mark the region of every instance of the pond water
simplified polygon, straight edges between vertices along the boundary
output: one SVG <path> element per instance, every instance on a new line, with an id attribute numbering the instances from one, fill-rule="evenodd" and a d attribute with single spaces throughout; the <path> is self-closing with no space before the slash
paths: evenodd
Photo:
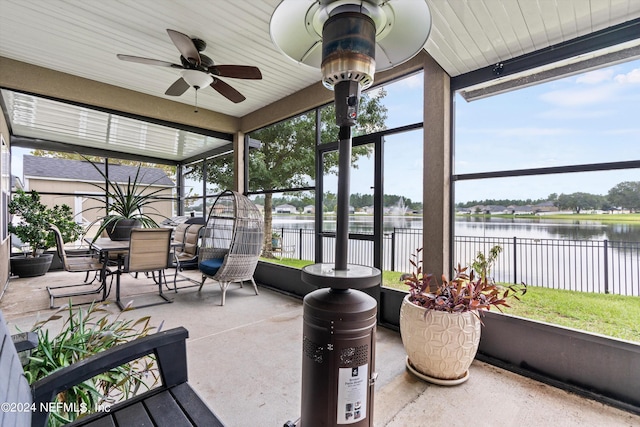
<path id="1" fill-rule="evenodd" d="M 614 223 L 591 220 L 560 220 L 554 219 L 492 218 L 457 217 L 455 223 L 455 235 L 462 236 L 485 237 L 511 237 L 541 239 L 598 240 L 605 240 L 625 242 L 640 242 L 640 224 L 620 223 Z M 296 229 L 314 229 L 314 221 L 312 216 L 290 215 L 278 215 L 273 218 L 273 228 Z M 422 218 L 407 216 L 385 216 L 384 225 L 384 233 L 392 232 L 394 228 L 417 229 L 422 229 L 423 223 Z M 349 231 L 353 233 L 373 234 L 373 217 L 369 215 L 350 215 Z M 335 231 L 335 219 L 326 219 L 323 227 L 325 231 Z"/>

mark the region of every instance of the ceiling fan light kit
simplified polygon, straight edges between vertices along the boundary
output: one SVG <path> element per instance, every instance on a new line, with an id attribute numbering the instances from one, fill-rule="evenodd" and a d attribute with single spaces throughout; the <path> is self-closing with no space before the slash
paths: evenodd
<path id="1" fill-rule="evenodd" d="M 348 264 L 350 173 L 352 153 L 351 128 L 357 121 L 360 91 L 373 85 L 375 72 L 393 67 L 413 57 L 424 47 L 430 31 L 431 16 L 425 0 L 283 0 L 274 11 L 270 24 L 271 41 L 288 57 L 301 64 L 321 69 L 323 86 L 334 91 L 336 123 L 339 127 L 337 212 L 336 216 L 335 261 L 334 265 L 321 263 L 303 267 L 302 280 L 320 288 L 303 298 L 303 338 L 301 416 L 295 423 L 290 421 L 284 425 L 308 427 L 347 424 L 357 427 L 373 426 L 373 394 L 376 377 L 375 366 L 375 334 L 377 310 L 376 299 L 359 290 L 379 285 L 381 274 L 378 268 Z"/>
<path id="2" fill-rule="evenodd" d="M 210 85 L 214 80 L 212 76 L 203 72 L 196 70 L 182 70 L 181 73 L 182 77 L 189 85 L 197 90 Z"/>

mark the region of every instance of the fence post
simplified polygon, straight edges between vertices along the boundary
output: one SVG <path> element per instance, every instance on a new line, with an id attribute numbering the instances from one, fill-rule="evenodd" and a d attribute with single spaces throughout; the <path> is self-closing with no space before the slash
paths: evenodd
<path id="1" fill-rule="evenodd" d="M 299 260 L 302 260 L 302 253 L 303 235 L 303 229 L 301 228 L 299 228 L 299 246 L 298 244 L 299 250 Z"/>
<path id="2" fill-rule="evenodd" d="M 604 245 L 604 276 L 605 294 L 609 294 L 608 281 L 608 240 L 606 239 L 603 241 Z"/>
<path id="3" fill-rule="evenodd" d="M 395 226 L 394 229 L 392 233 L 391 234 L 391 271 L 395 271 Z"/>
<path id="4" fill-rule="evenodd" d="M 518 283 L 517 278 L 517 238 L 515 235 L 513 238 L 513 283 L 516 284 Z"/>

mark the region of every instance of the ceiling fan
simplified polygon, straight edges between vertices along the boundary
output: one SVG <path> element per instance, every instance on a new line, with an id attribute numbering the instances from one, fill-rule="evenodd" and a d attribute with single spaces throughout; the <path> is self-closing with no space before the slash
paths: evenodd
<path id="1" fill-rule="evenodd" d="M 246 98 L 231 86 L 220 79 L 222 77 L 245 79 L 261 79 L 262 75 L 259 69 L 253 66 L 231 65 L 215 65 L 212 59 L 200 52 L 204 51 L 207 45 L 202 39 L 192 38 L 175 30 L 167 29 L 169 36 L 181 55 L 180 57 L 181 65 L 165 61 L 121 54 L 116 55 L 121 60 L 151 65 L 175 68 L 181 70 L 181 77 L 168 88 L 165 94 L 172 96 L 180 96 L 193 86 L 196 91 L 196 103 L 198 90 L 208 85 L 225 97 L 235 103 L 243 102 Z"/>

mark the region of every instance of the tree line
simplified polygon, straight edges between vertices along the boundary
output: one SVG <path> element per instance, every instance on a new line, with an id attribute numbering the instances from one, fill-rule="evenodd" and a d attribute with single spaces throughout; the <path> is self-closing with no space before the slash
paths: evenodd
<path id="1" fill-rule="evenodd" d="M 303 193 L 295 196 L 272 197 L 272 203 L 273 207 L 287 204 L 295 207 L 301 213 L 307 205 L 315 206 L 315 200 L 312 194 L 307 193 Z M 408 210 L 417 212 L 422 210 L 422 202 L 414 202 L 409 198 L 399 195 L 391 195 L 385 194 L 383 197 L 383 203 L 385 207 L 389 207 L 398 206 L 402 203 Z M 365 194 L 355 193 L 350 195 L 350 206 L 357 211 L 367 207 L 371 207 L 374 203 L 372 194 Z M 335 212 L 337 208 L 337 195 L 332 192 L 324 192 L 324 212 Z M 258 196 L 253 200 L 257 204 L 264 205 L 265 196 Z"/>
<path id="2" fill-rule="evenodd" d="M 611 211 L 619 209 L 626 210 L 633 212 L 640 212 L 640 181 L 626 181 L 618 184 L 611 188 L 606 195 L 601 195 L 582 192 L 577 192 L 569 194 L 563 194 L 552 193 L 545 199 L 527 200 L 497 199 L 475 200 L 456 204 L 456 208 L 469 208 L 474 206 L 483 205 L 519 206 L 534 205 L 546 202 L 552 202 L 554 206 L 561 210 L 571 210 L 578 213 L 584 210 L 596 210 Z"/>

